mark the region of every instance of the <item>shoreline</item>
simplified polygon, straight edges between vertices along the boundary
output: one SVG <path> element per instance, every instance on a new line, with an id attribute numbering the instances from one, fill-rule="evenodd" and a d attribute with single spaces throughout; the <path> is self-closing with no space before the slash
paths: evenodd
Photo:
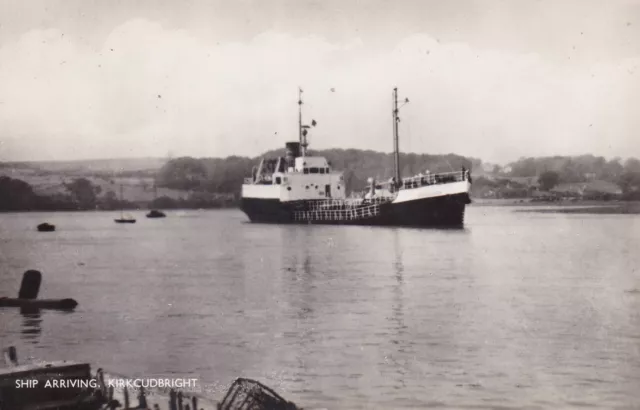
<path id="1" fill-rule="evenodd" d="M 533 201 L 529 198 L 515 199 L 484 199 L 472 198 L 472 203 L 467 206 L 478 207 L 497 207 L 528 208 L 532 209 L 519 209 L 515 212 L 557 213 L 596 214 L 640 214 L 640 201 L 604 200 L 585 200 L 577 201 L 567 200 L 551 202 L 541 201 Z M 0 210 L 0 214 L 19 213 L 43 213 L 76 212 L 80 213 L 101 212 L 120 212 L 120 209 L 25 209 L 21 210 Z M 195 208 L 196 207 L 160 208 L 164 211 L 183 211 L 240 209 L 238 204 L 223 206 Z M 151 208 L 124 208 L 123 212 L 149 212 Z"/>
<path id="2" fill-rule="evenodd" d="M 571 200 L 549 201 L 532 201 L 532 198 L 497 199 L 490 199 L 472 198 L 472 205 L 479 206 L 520 206 L 543 207 L 555 206 L 560 207 L 607 206 L 613 206 L 628 203 L 640 203 L 640 201 L 606 200 Z"/>
<path id="3" fill-rule="evenodd" d="M 621 215 L 640 214 L 640 201 L 630 201 L 612 200 L 608 201 L 600 200 L 564 201 L 550 202 L 538 201 L 534 202 L 528 199 L 474 199 L 471 206 L 486 207 L 511 207 L 530 208 L 528 209 L 516 209 L 515 212 L 544 213 L 580 214 L 605 215 Z"/>

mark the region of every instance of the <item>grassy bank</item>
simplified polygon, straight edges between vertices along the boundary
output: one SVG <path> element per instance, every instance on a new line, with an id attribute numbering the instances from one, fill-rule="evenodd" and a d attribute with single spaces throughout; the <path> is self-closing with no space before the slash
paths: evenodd
<path id="1" fill-rule="evenodd" d="M 535 207 L 583 207 L 587 206 L 592 207 L 599 207 L 604 206 L 615 207 L 622 204 L 627 204 L 640 203 L 640 202 L 636 201 L 604 200 L 574 200 L 568 199 L 557 201 L 534 201 L 530 198 L 510 199 L 488 199 L 472 198 L 472 202 L 473 206 L 504 206 Z"/>
<path id="2" fill-rule="evenodd" d="M 520 209 L 515 212 L 555 213 L 572 214 L 600 214 L 604 215 L 609 214 L 609 215 L 618 214 L 640 214 L 640 202 L 620 202 L 613 204 L 609 203 L 596 206 L 591 205 L 585 206 L 581 204 L 583 206 L 566 207 L 560 206 L 550 209 Z"/>

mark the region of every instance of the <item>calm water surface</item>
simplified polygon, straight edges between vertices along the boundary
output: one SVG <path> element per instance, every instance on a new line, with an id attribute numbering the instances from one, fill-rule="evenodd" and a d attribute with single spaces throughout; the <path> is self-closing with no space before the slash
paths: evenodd
<path id="1" fill-rule="evenodd" d="M 25 269 L 39 269 L 44 276 L 41 298 L 73 297 L 81 303 L 74 313 L 45 312 L 27 317 L 14 310 L 0 310 L 0 346 L 17 345 L 20 357 L 90 361 L 109 370 L 135 377 L 197 377 L 211 396 L 218 399 L 233 378 L 243 376 L 259 379 L 302 406 L 338 409 L 391 408 L 640 408 L 640 217 L 632 215 L 577 215 L 516 213 L 513 208 L 469 207 L 464 230 L 268 225 L 249 224 L 239 210 L 170 212 L 167 219 L 149 220 L 140 212 L 136 225 L 117 225 L 109 213 L 0 214 L 0 294 L 15 296 Z M 45 220 L 59 226 L 56 233 L 37 233 L 34 226 Z"/>

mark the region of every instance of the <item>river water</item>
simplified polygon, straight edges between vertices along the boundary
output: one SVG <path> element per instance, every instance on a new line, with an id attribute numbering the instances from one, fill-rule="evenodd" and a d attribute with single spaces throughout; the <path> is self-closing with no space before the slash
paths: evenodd
<path id="1" fill-rule="evenodd" d="M 44 272 L 40 298 L 75 298 L 80 304 L 74 313 L 46 312 L 24 316 L 12 309 L 0 310 L 0 346 L 17 345 L 20 358 L 88 361 L 112 371 L 134 377 L 197 377 L 206 394 L 217 400 L 236 376 L 259 379 L 292 401 L 309 408 L 351 409 L 468 408 L 640 408 L 640 215 L 577 215 L 522 213 L 511 207 L 468 207 L 465 230 L 450 230 L 329 226 L 287 226 L 250 224 L 238 210 L 169 212 L 167 219 L 151 220 L 139 212 L 137 224 L 115 224 L 111 213 L 0 214 L 0 294 L 15 296 L 25 269 L 37 269 Z M 59 228 L 53 233 L 37 233 L 34 226 L 46 220 Z"/>

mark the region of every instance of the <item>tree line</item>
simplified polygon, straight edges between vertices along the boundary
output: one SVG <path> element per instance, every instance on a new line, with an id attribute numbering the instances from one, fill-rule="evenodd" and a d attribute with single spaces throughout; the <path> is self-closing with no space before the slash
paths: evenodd
<path id="1" fill-rule="evenodd" d="M 593 155 L 520 158 L 504 167 L 494 166 L 486 177 L 476 177 L 484 174 L 482 160 L 456 155 L 400 154 L 402 176 L 410 176 L 428 170 L 432 173 L 456 171 L 464 167 L 471 170 L 475 178 L 471 194 L 478 194 L 487 189 L 500 190 L 502 197 L 527 197 L 532 187 L 516 180 L 523 177 L 535 177 L 541 190 L 548 190 L 561 183 L 602 180 L 614 183 L 620 187 L 626 199 L 640 199 L 640 160 L 615 158 L 608 160 Z M 186 197 L 181 199 L 166 197 L 156 198 L 148 207 L 165 209 L 184 208 L 217 208 L 237 205 L 244 179 L 250 175 L 253 167 L 259 164 L 260 158 L 285 156 L 284 148 L 268 152 L 257 158 L 233 156 L 225 158 L 203 158 L 183 157 L 170 160 L 155 173 L 145 171 L 137 174 L 155 178 L 157 186 L 186 191 Z M 113 191 L 103 192 L 87 178 L 77 178 L 64 185 L 64 192 L 52 195 L 40 195 L 35 193 L 33 187 L 24 181 L 3 176 L 0 180 L 0 211 L 52 210 L 131 209 L 139 208 L 141 204 L 120 200 Z M 330 149 L 309 153 L 326 157 L 334 169 L 344 172 L 345 181 L 349 191 L 359 191 L 365 189 L 368 177 L 375 177 L 378 181 L 387 180 L 394 174 L 394 159 L 392 154 L 354 149 Z"/>
<path id="2" fill-rule="evenodd" d="M 0 211 L 4 212 L 33 211 L 66 211 L 139 209 L 143 206 L 153 209 L 197 209 L 230 207 L 236 204 L 233 196 L 222 194 L 203 192 L 190 192 L 185 197 L 173 198 L 166 196 L 161 196 L 146 204 L 142 204 L 117 198 L 116 194 L 112 191 L 102 192 L 101 187 L 84 178 L 77 178 L 69 183 L 65 183 L 63 192 L 50 195 L 37 194 L 31 185 L 24 181 L 6 176 L 0 176 Z"/>
<path id="3" fill-rule="evenodd" d="M 403 176 L 415 175 L 426 170 L 433 173 L 459 170 L 463 167 L 471 170 L 474 175 L 489 175 L 475 179 L 472 193 L 487 185 L 515 196 L 526 197 L 531 186 L 516 180 L 526 177 L 533 177 L 541 190 L 549 190 L 561 183 L 584 182 L 592 180 L 601 180 L 613 183 L 620 187 L 625 196 L 636 198 L 640 189 L 640 161 L 635 158 L 626 159 L 614 158 L 609 160 L 593 155 L 522 158 L 503 167 L 495 166 L 485 173 L 482 160 L 453 154 L 443 155 L 411 154 L 400 154 L 400 160 L 402 167 L 401 172 Z M 159 172 L 157 179 L 159 185 L 175 189 L 208 192 L 221 192 L 239 195 L 244 178 L 250 175 L 253 167 L 258 165 L 261 157 L 271 157 L 284 156 L 286 152 L 282 149 L 270 151 L 258 158 L 251 158 L 234 156 L 226 158 L 199 158 L 187 157 L 177 158 L 166 163 Z M 392 176 L 394 171 L 394 160 L 392 154 L 352 149 L 330 149 L 312 152 L 311 155 L 325 156 L 335 169 L 343 171 L 348 190 L 359 191 L 365 188 L 369 177 L 374 177 L 378 180 L 386 180 Z"/>
<path id="4" fill-rule="evenodd" d="M 251 175 L 252 168 L 258 165 L 261 157 L 282 157 L 286 154 L 283 149 L 271 151 L 258 158 L 232 156 L 227 158 L 203 158 L 183 157 L 170 160 L 158 172 L 157 180 L 158 186 L 182 190 L 228 193 L 239 195 L 244 179 Z M 353 149 L 331 149 L 320 151 L 310 152 L 309 155 L 325 156 L 333 168 L 343 172 L 347 188 L 352 191 L 359 191 L 365 188 L 369 177 L 374 177 L 380 181 L 392 178 L 394 171 L 394 162 L 393 155 L 378 152 Z M 438 172 L 459 171 L 463 167 L 470 169 L 481 164 L 481 160 L 452 154 L 444 155 L 410 154 L 401 154 L 402 176 L 416 175 L 427 170 L 433 173 Z"/>
<path id="5" fill-rule="evenodd" d="M 113 192 L 109 191 L 100 198 L 101 188 L 92 184 L 87 178 L 76 178 L 72 182 L 64 184 L 64 192 L 48 195 L 37 194 L 31 185 L 24 181 L 6 176 L 0 176 L 0 211 L 55 211 L 66 210 L 70 211 L 100 209 L 134 209 L 137 205 L 133 203 L 118 200 Z"/>
<path id="6" fill-rule="evenodd" d="M 621 190 L 624 198 L 633 199 L 640 199 L 640 160 L 632 157 L 625 160 L 619 157 L 608 160 L 600 156 L 586 155 L 572 157 L 560 156 L 533 158 L 522 158 L 508 165 L 502 174 L 513 177 L 537 176 L 540 188 L 547 191 L 552 189 L 560 183 L 577 183 L 598 180 L 610 182 L 617 185 Z"/>

